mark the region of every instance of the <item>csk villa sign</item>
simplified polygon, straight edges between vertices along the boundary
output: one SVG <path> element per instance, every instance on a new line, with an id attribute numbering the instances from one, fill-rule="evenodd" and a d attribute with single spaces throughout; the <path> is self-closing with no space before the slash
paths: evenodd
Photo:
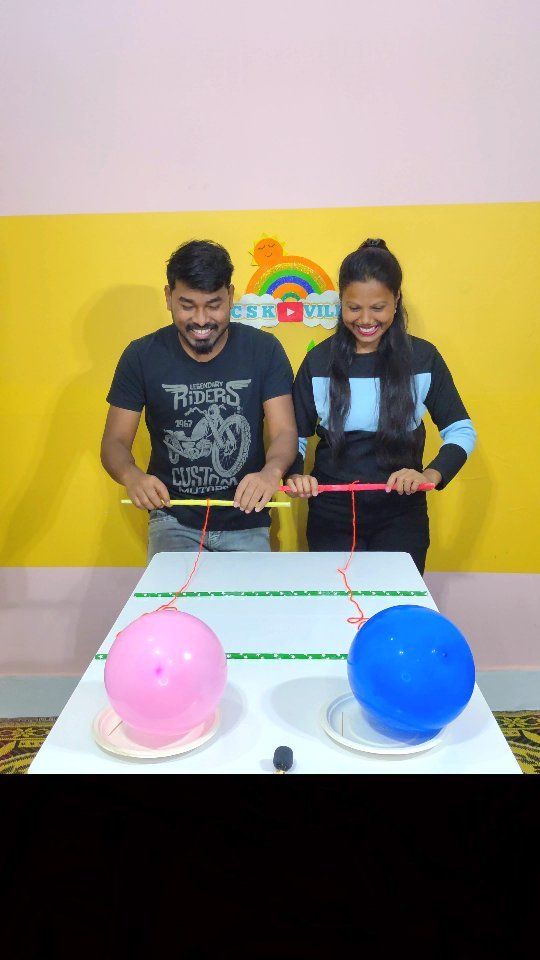
<path id="1" fill-rule="evenodd" d="M 255 302 L 242 300 L 234 305 L 231 311 L 231 319 L 244 322 L 254 321 L 263 326 L 286 322 L 291 323 L 305 323 L 309 326 L 314 326 L 320 324 L 334 326 L 337 322 L 339 311 L 339 303 L 336 297 L 334 302 L 323 302 L 315 303 L 303 301 L 280 301 L 272 298 L 273 302 Z"/>
<path id="2" fill-rule="evenodd" d="M 322 326 L 328 329 L 335 327 L 339 316 L 339 298 L 329 275 L 316 263 L 302 256 L 285 256 L 283 245 L 274 237 L 263 236 L 254 246 L 252 253 L 257 268 L 247 285 L 245 293 L 231 310 L 231 319 L 259 327 L 272 327 L 280 323 L 302 323 L 311 327 Z"/>

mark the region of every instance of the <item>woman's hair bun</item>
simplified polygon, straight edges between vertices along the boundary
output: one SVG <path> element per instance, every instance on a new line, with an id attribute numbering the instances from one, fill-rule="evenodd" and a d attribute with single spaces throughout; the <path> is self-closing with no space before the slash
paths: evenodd
<path id="1" fill-rule="evenodd" d="M 371 247 L 379 248 L 387 250 L 388 249 L 386 243 L 383 239 L 379 238 L 373 239 L 369 238 L 371 239 L 367 239 L 361 244 L 359 249 Z"/>

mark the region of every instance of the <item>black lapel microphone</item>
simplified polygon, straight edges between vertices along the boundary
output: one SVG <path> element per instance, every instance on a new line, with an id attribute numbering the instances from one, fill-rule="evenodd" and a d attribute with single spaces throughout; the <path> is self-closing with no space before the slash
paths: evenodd
<path id="1" fill-rule="evenodd" d="M 274 773 L 283 774 L 290 770 L 293 764 L 293 752 L 291 748 L 287 746 L 279 746 L 275 751 L 273 759 Z"/>

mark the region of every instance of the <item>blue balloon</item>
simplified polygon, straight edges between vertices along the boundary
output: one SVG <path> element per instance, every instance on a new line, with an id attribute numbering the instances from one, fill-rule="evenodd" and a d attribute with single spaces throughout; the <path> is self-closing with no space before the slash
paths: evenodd
<path id="1" fill-rule="evenodd" d="M 348 677 L 353 694 L 375 724 L 405 734 L 434 735 L 461 713 L 471 698 L 475 681 L 475 666 L 469 644 L 452 622 L 436 611 L 417 605 L 401 605 L 387 608 L 371 617 L 359 630 L 352 643 L 348 657 Z"/>

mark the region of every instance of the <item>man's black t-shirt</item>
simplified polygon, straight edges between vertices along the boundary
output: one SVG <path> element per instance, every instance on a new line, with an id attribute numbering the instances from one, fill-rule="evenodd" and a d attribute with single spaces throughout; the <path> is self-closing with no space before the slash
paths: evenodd
<path id="1" fill-rule="evenodd" d="M 230 326 L 225 348 L 214 358 L 205 362 L 194 360 L 183 350 L 174 323 L 129 344 L 119 361 L 107 399 L 112 406 L 139 412 L 145 407 L 145 418 L 151 441 L 151 455 L 147 472 L 158 477 L 166 486 L 172 499 L 211 498 L 233 500 L 237 485 L 246 474 L 260 471 L 266 462 L 263 441 L 263 403 L 270 399 L 291 393 L 293 376 L 290 363 L 280 342 L 271 334 L 234 321 Z M 208 529 L 231 530 L 270 525 L 269 510 L 247 514 L 235 508 L 220 507 L 211 511 Z M 206 509 L 199 507 L 172 507 L 167 510 L 186 526 L 201 528 Z"/>

